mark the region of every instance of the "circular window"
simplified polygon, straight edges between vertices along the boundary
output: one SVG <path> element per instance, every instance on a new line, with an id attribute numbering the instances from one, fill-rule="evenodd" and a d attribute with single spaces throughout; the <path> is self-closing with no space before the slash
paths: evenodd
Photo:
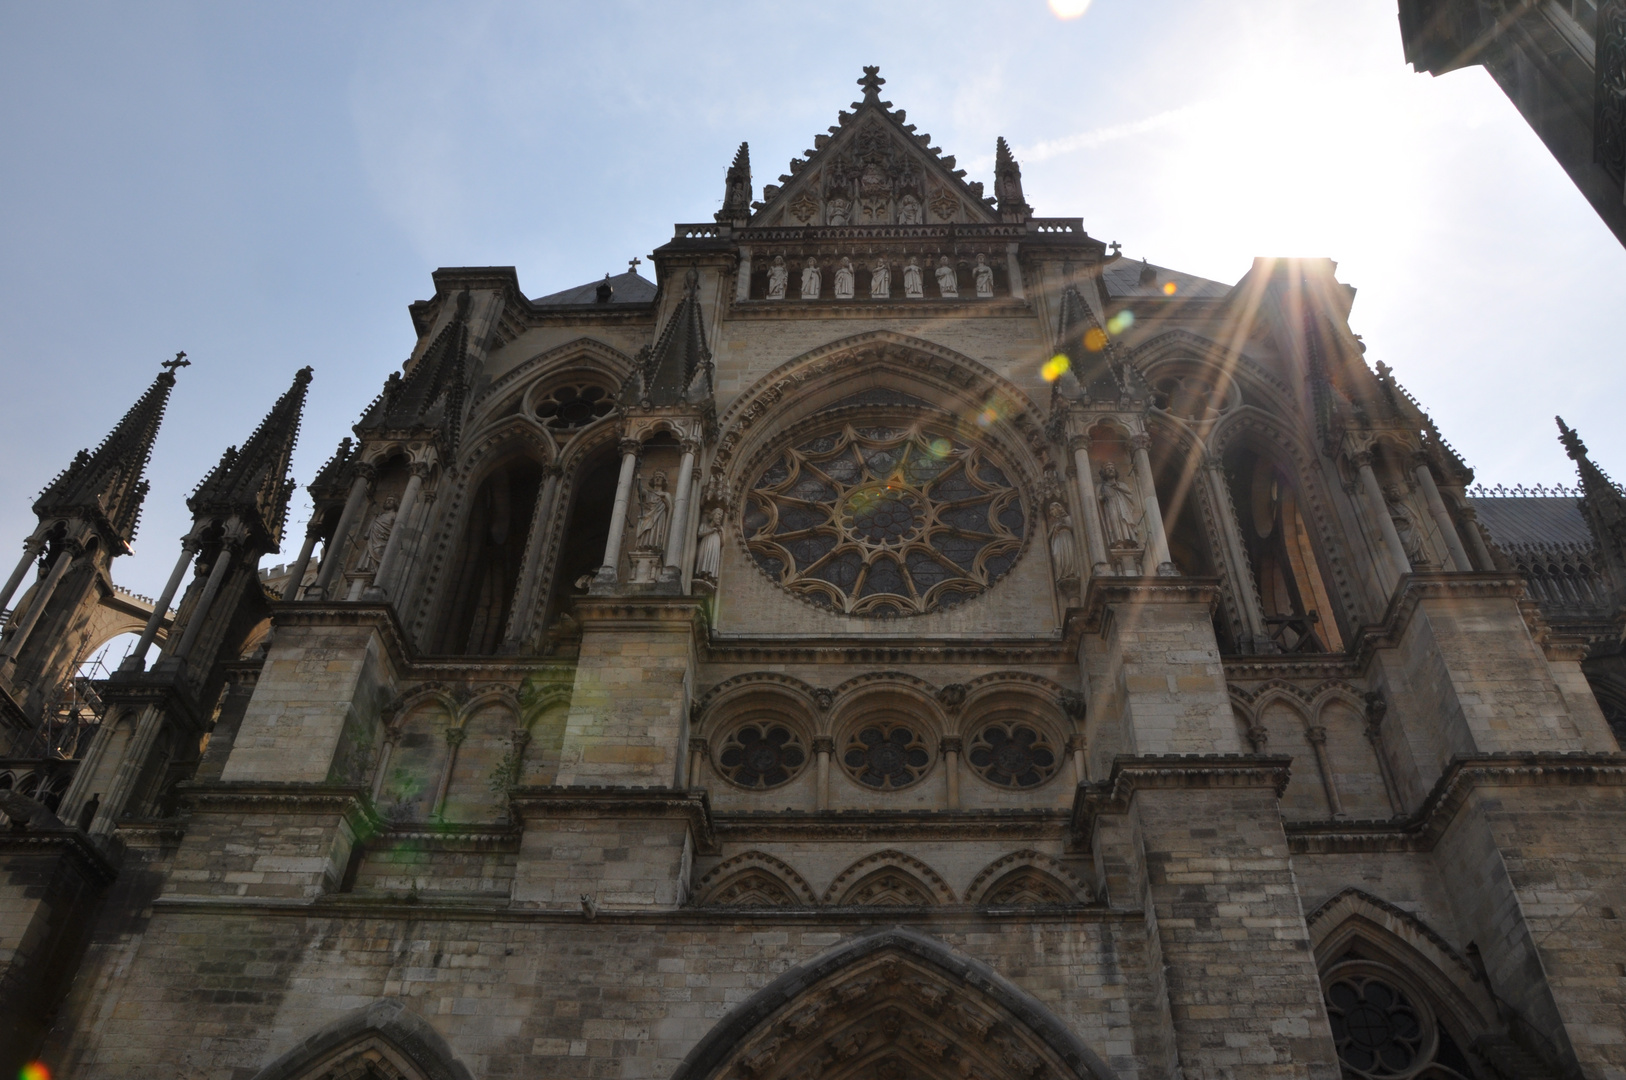
<path id="1" fill-rule="evenodd" d="M 1398 1078 L 1410 1076 L 1429 1063 L 1435 1054 L 1436 1023 L 1426 1010 L 1388 979 L 1362 965 L 1342 965 L 1329 974 L 1325 983 L 1325 1000 L 1335 1044 L 1344 1067 L 1355 1073 L 1371 1078 Z"/>
<path id="2" fill-rule="evenodd" d="M 558 430 L 569 430 L 583 427 L 607 415 L 614 407 L 614 400 L 604 388 L 595 384 L 577 385 L 568 384 L 556 388 L 537 402 L 535 413 L 548 427 Z"/>
<path id="3" fill-rule="evenodd" d="M 804 441 L 781 452 L 757 477 L 746 500 L 742 525 L 749 549 L 758 566 L 779 584 L 821 606 L 844 613 L 879 616 L 911 615 L 955 606 L 985 590 L 1010 569 L 1019 554 L 1027 523 L 1022 500 L 1007 471 L 990 451 L 949 430 L 916 424 L 905 427 L 844 427 Z"/>
<path id="4" fill-rule="evenodd" d="M 861 725 L 849 738 L 842 754 L 842 763 L 850 775 L 858 782 L 868 787 L 885 790 L 897 790 L 913 784 L 928 772 L 932 757 L 924 736 L 909 724 L 898 722 L 881 722 Z"/>
<path id="5" fill-rule="evenodd" d="M 735 728 L 725 737 L 717 755 L 717 770 L 728 780 L 743 787 L 755 789 L 772 788 L 788 782 L 796 776 L 807 759 L 807 754 L 799 737 L 791 726 L 771 721 L 746 723 Z"/>
<path id="6" fill-rule="evenodd" d="M 1060 757 L 1052 741 L 1039 726 L 1021 721 L 995 721 L 982 726 L 972 737 L 967 754 L 967 759 L 973 770 L 985 780 L 1002 787 L 1033 787 L 1043 783 L 1056 773 Z"/>

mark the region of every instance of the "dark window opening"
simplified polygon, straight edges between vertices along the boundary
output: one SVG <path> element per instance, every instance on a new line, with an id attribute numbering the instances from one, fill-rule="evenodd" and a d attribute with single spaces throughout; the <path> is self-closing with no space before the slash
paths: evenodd
<path id="1" fill-rule="evenodd" d="M 486 655 L 495 653 L 504 636 L 520 574 L 531 522 L 542 479 L 541 466 L 528 459 L 518 459 L 493 471 L 480 485 L 470 505 L 455 572 L 451 577 L 451 602 L 436 651 L 447 654 Z"/>

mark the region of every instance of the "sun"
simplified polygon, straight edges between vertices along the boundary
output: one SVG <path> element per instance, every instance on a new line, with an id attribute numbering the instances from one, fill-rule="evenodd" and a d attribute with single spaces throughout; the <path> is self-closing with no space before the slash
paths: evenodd
<path id="1" fill-rule="evenodd" d="M 1075 19 L 1083 15 L 1090 5 L 1091 0 L 1048 0 L 1048 4 L 1051 11 L 1056 17 L 1065 20 Z"/>

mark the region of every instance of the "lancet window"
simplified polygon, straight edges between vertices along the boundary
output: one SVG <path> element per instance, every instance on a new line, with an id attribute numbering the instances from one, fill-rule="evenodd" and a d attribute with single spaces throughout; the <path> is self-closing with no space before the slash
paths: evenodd
<path id="1" fill-rule="evenodd" d="M 436 651 L 451 654 L 477 655 L 494 653 L 503 638 L 520 573 L 533 514 L 543 478 L 541 466 L 527 457 L 515 457 L 497 466 L 480 482 L 470 503 L 452 572 L 447 579 L 449 598 Z"/>
<path id="2" fill-rule="evenodd" d="M 605 552 L 616 489 L 619 460 L 611 445 L 584 460 L 569 484 L 570 503 L 551 573 L 551 587 L 546 619 L 550 634 L 557 634 L 562 628 L 559 617 L 565 613 L 570 597 L 583 594 L 576 583 L 599 570 Z"/>

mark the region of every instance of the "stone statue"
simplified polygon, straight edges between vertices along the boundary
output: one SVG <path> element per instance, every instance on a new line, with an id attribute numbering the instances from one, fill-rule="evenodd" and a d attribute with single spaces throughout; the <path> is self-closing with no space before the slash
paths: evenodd
<path id="1" fill-rule="evenodd" d="M 1056 576 L 1059 582 L 1076 581 L 1079 577 L 1078 554 L 1070 516 L 1061 502 L 1052 502 L 1049 507 L 1050 533 L 1050 548 Z"/>
<path id="2" fill-rule="evenodd" d="M 1387 508 L 1407 559 L 1414 568 L 1422 568 L 1430 564 L 1422 543 L 1421 531 L 1417 527 L 1413 514 L 1398 488 L 1391 486 L 1384 491 Z"/>
<path id="3" fill-rule="evenodd" d="M 890 269 L 888 261 L 883 256 L 877 258 L 871 273 L 870 294 L 871 298 L 890 298 Z"/>
<path id="4" fill-rule="evenodd" d="M 915 256 L 910 256 L 907 264 L 903 271 L 905 294 L 906 298 L 923 298 L 923 285 L 922 272 Z"/>
<path id="5" fill-rule="evenodd" d="M 773 264 L 768 271 L 767 282 L 767 299 L 785 299 L 788 285 L 788 272 L 783 255 L 776 255 Z"/>
<path id="6" fill-rule="evenodd" d="M 994 296 L 993 283 L 993 268 L 988 265 L 984 254 L 978 253 L 976 257 L 976 264 L 973 269 L 976 296 L 980 298 L 990 298 Z"/>
<path id="7" fill-rule="evenodd" d="M 716 506 L 699 528 L 695 570 L 695 576 L 707 579 L 713 582 L 717 580 L 720 562 L 724 516 L 724 509 Z"/>
<path id="8" fill-rule="evenodd" d="M 666 474 L 661 471 L 656 471 L 646 489 L 641 477 L 637 479 L 637 490 L 639 502 L 639 512 L 635 529 L 634 551 L 663 551 L 667 540 L 671 522 L 673 500 L 667 489 Z"/>
<path id="9" fill-rule="evenodd" d="M 376 572 L 383 557 L 391 533 L 396 523 L 398 514 L 398 500 L 392 496 L 384 500 L 382 511 L 374 518 L 366 535 L 362 553 L 355 567 L 356 572 Z"/>
<path id="10" fill-rule="evenodd" d="M 954 298 L 958 296 L 956 271 L 952 265 L 948 256 L 942 256 L 938 267 L 935 272 L 936 279 L 939 286 L 941 296 L 947 298 Z"/>
<path id="11" fill-rule="evenodd" d="M 851 205 L 848 199 L 837 197 L 828 200 L 826 207 L 827 224 L 831 226 L 843 226 L 848 225 L 851 211 Z"/>
<path id="12" fill-rule="evenodd" d="M 923 225 L 924 210 L 919 200 L 914 194 L 905 194 L 899 203 L 898 220 L 899 225 Z"/>
<path id="13" fill-rule="evenodd" d="M 836 299 L 853 299 L 855 295 L 855 275 L 853 266 L 849 257 L 843 255 L 834 276 L 834 295 Z"/>
<path id="14" fill-rule="evenodd" d="M 814 257 L 810 256 L 806 259 L 801 279 L 801 295 L 804 300 L 815 300 L 820 297 L 822 282 L 821 272 Z"/>
<path id="15" fill-rule="evenodd" d="M 1119 545 L 1138 545 L 1140 541 L 1139 527 L 1142 515 L 1133 491 L 1119 476 L 1115 464 L 1108 462 L 1100 468 L 1100 482 L 1097 490 L 1102 512 L 1102 525 L 1108 547 Z"/>

